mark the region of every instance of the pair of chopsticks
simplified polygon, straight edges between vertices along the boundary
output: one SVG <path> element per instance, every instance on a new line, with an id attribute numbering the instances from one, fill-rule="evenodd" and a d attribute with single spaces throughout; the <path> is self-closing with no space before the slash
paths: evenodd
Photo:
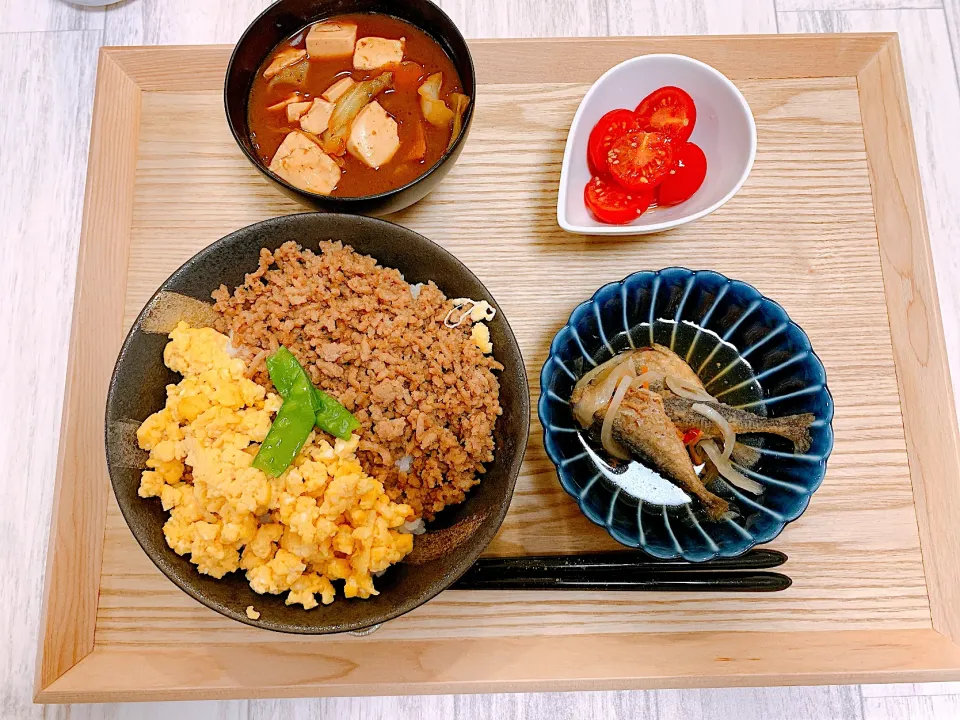
<path id="1" fill-rule="evenodd" d="M 738 558 L 722 558 L 702 563 L 692 563 L 682 560 L 659 560 L 636 553 L 628 552 L 559 556 L 496 557 L 480 558 L 451 588 L 459 590 L 568 590 L 726 592 L 774 592 L 784 590 L 793 583 L 789 577 L 780 573 L 765 571 L 783 565 L 788 558 L 783 552 L 755 548 Z"/>

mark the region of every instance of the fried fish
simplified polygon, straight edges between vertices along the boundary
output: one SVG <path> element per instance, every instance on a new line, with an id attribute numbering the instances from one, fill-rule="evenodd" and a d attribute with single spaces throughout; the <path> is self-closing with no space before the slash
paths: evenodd
<path id="1" fill-rule="evenodd" d="M 810 449 L 811 441 L 809 427 L 816 418 L 810 413 L 771 418 L 735 408 L 720 402 L 709 402 L 689 399 L 676 395 L 660 383 L 651 383 L 651 389 L 661 395 L 667 414 L 682 433 L 695 429 L 700 431 L 703 438 L 722 438 L 722 433 L 715 422 L 693 409 L 693 404 L 703 404 L 717 411 L 730 425 L 735 434 L 772 434 L 785 438 L 793 443 L 795 452 L 802 453 Z"/>
<path id="2" fill-rule="evenodd" d="M 612 423 L 612 435 L 614 440 L 633 455 L 653 465 L 662 474 L 699 499 L 707 513 L 713 519 L 721 519 L 729 509 L 728 502 L 711 493 L 702 483 L 696 473 L 689 454 L 675 425 L 666 414 L 662 397 L 650 390 L 639 388 L 630 388 L 626 393 Z M 603 423 L 602 411 L 596 421 Z"/>
<path id="3" fill-rule="evenodd" d="M 626 391 L 609 425 L 610 437 L 626 451 L 649 464 L 669 479 L 698 498 L 709 516 L 714 519 L 722 518 L 730 509 L 727 501 L 710 492 L 705 486 L 717 478 L 716 468 L 709 461 L 702 477 L 698 477 L 683 436 L 691 430 L 698 430 L 702 439 L 723 439 L 722 431 L 714 421 L 693 409 L 697 402 L 710 407 L 724 418 L 735 434 L 771 434 L 786 438 L 794 444 L 795 452 L 806 452 L 812 443 L 809 428 L 815 417 L 808 413 L 771 419 L 712 400 L 692 400 L 677 394 L 669 388 L 678 386 L 672 379 L 667 385 L 666 377 L 675 378 L 692 390 L 699 388 L 706 395 L 702 382 L 685 361 L 665 346 L 655 346 L 623 352 L 591 370 L 576 385 L 571 396 L 571 407 L 578 424 L 596 436 L 603 424 L 613 395 L 622 378 L 628 375 L 636 377 L 650 373 L 642 384 L 634 383 Z M 738 442 L 733 447 L 732 460 L 742 466 L 752 467 L 759 461 L 760 451 L 755 447 Z"/>

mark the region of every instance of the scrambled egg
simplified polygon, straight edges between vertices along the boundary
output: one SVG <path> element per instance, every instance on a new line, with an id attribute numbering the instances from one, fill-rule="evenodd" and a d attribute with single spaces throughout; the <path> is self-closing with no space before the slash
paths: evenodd
<path id="1" fill-rule="evenodd" d="M 139 490 L 140 497 L 159 497 L 170 516 L 163 528 L 168 545 L 181 556 L 188 553 L 200 572 L 217 578 L 241 568 L 256 593 L 288 593 L 286 604 L 301 604 L 308 609 L 334 601 L 334 580 L 344 580 L 344 596 L 365 598 L 377 594 L 372 577 L 411 552 L 414 538 L 397 530 L 414 514 L 408 505 L 391 502 L 380 482 L 365 474 L 356 458 L 359 436 L 331 445 L 314 431 L 289 469 L 275 479 L 250 466 L 283 400 L 246 377 L 244 360 L 230 356 L 228 338 L 210 328 L 191 328 L 182 321 L 171 335 L 163 354 L 166 366 L 184 376 L 180 383 L 168 386 L 166 407 L 145 420 L 137 432 L 139 445 L 150 453 Z"/>
<path id="2" fill-rule="evenodd" d="M 471 336 L 472 341 L 477 345 L 478 349 L 485 354 L 490 354 L 493 350 L 493 346 L 490 337 L 490 333 L 488 327 L 482 323 L 479 322 L 473 325 Z"/>
<path id="3" fill-rule="evenodd" d="M 457 298 L 452 301 L 453 308 L 447 315 L 444 322 L 449 327 L 456 327 L 468 318 L 474 323 L 471 333 L 471 339 L 481 352 L 485 354 L 491 354 L 493 350 L 489 329 L 482 321 L 490 321 L 496 316 L 496 310 L 486 301 L 475 301 L 469 298 Z M 465 307 L 470 307 L 467 311 L 463 312 L 456 323 L 450 324 L 451 316 L 455 311 Z"/>

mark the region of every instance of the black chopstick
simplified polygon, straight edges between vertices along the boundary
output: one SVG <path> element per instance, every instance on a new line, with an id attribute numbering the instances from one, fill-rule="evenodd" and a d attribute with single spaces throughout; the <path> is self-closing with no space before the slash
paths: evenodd
<path id="1" fill-rule="evenodd" d="M 748 573 L 716 571 L 706 573 L 698 572 L 651 573 L 626 577 L 569 578 L 565 577 L 505 577 L 473 578 L 469 572 L 450 588 L 456 590 L 584 590 L 629 591 L 694 592 L 774 592 L 787 589 L 793 582 L 788 576 L 773 572 L 752 572 Z"/>
<path id="2" fill-rule="evenodd" d="M 680 559 L 658 560 L 647 555 L 633 552 L 617 552 L 548 556 L 490 557 L 478 559 L 469 572 L 480 571 L 487 573 L 551 573 L 557 571 L 602 571 L 627 570 L 637 572 L 659 572 L 730 570 L 763 570 L 777 567 L 787 562 L 787 556 L 782 552 L 763 549 L 754 549 L 741 556 L 733 558 L 720 558 L 702 563 L 693 563 Z"/>
<path id="3" fill-rule="evenodd" d="M 756 549 L 736 558 L 722 558 L 697 564 L 681 560 L 659 560 L 639 553 L 625 552 L 556 556 L 536 556 L 480 558 L 452 589 L 579 589 L 602 590 L 715 591 L 745 591 L 768 592 L 786 589 L 793 581 L 781 573 L 755 572 L 780 566 L 788 559 L 784 553 L 772 550 Z"/>

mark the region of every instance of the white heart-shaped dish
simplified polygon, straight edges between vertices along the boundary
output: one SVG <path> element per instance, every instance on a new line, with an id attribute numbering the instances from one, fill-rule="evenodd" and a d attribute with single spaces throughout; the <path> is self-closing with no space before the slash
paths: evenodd
<path id="1" fill-rule="evenodd" d="M 575 114 L 567 139 L 561 171 L 557 216 L 559 225 L 566 231 L 579 234 L 632 235 L 664 231 L 706 216 L 726 203 L 746 181 L 755 160 L 757 142 L 756 125 L 748 104 L 736 86 L 719 71 L 693 58 L 671 54 L 650 54 L 629 59 L 608 70 L 588 90 Z M 582 192 L 592 175 L 587 163 L 587 148 L 590 132 L 604 114 L 617 108 L 633 109 L 648 94 L 663 86 L 679 86 L 693 98 L 698 113 L 691 141 L 700 146 L 707 159 L 707 175 L 701 188 L 687 201 L 671 207 L 653 207 L 626 226 L 600 223 L 587 211 Z"/>

